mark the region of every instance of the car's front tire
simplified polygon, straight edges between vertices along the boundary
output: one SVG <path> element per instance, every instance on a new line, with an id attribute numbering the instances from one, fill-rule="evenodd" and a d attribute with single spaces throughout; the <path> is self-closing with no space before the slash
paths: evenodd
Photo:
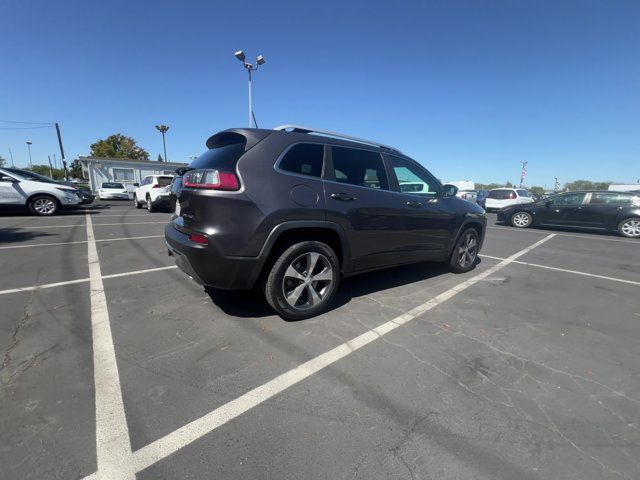
<path id="1" fill-rule="evenodd" d="M 58 200 L 51 196 L 47 195 L 37 195 L 30 200 L 28 206 L 30 212 L 35 215 L 40 216 L 51 216 L 58 212 L 60 208 L 60 204 Z"/>
<path id="2" fill-rule="evenodd" d="M 133 199 L 134 204 L 136 208 L 141 209 L 142 207 L 137 198 L 137 196 L 138 195 L 134 194 Z"/>
<path id="3" fill-rule="evenodd" d="M 636 217 L 634 218 L 628 218 L 622 221 L 618 225 L 618 230 L 621 235 L 628 238 L 640 238 L 640 218 Z"/>
<path id="4" fill-rule="evenodd" d="M 336 293 L 340 278 L 340 268 L 338 258 L 332 249 L 326 244 L 315 241 L 303 241 L 288 248 L 279 256 L 271 268 L 264 284 L 264 292 L 267 301 L 281 317 L 287 320 L 299 320 L 315 316 L 326 311 Z"/>
<path id="5" fill-rule="evenodd" d="M 533 219 L 532 215 L 527 212 L 520 211 L 515 213 L 511 216 L 510 221 L 511 225 L 517 228 L 526 228 L 530 227 L 533 223 Z"/>
<path id="6" fill-rule="evenodd" d="M 449 262 L 450 270 L 455 273 L 465 273 L 475 268 L 479 251 L 479 237 L 477 231 L 472 228 L 467 228 L 460 236 L 453 249 Z"/>

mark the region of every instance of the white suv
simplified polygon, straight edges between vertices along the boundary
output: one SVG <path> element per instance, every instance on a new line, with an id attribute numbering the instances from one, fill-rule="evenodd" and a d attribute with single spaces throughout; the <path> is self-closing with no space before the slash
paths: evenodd
<path id="1" fill-rule="evenodd" d="M 151 175 L 144 178 L 141 184 L 137 185 L 133 197 L 133 201 L 136 208 L 142 208 L 143 203 L 149 212 L 151 212 L 162 206 L 166 207 L 170 207 L 170 187 L 173 175 Z"/>
<path id="2" fill-rule="evenodd" d="M 533 200 L 526 189 L 518 188 L 499 188 L 490 190 L 485 202 L 485 211 L 496 211 L 507 206 L 519 204 L 533 203 Z"/>
<path id="3" fill-rule="evenodd" d="M 12 168 L 0 168 L 0 206 L 21 205 L 26 206 L 32 214 L 42 216 L 52 216 L 63 208 L 77 206 L 82 202 L 75 188 L 69 187 L 42 175 L 29 171 Z"/>

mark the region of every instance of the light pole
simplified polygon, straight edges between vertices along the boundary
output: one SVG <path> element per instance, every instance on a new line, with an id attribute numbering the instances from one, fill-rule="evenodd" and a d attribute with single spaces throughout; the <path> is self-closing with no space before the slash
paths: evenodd
<path id="1" fill-rule="evenodd" d="M 246 61 L 246 57 L 243 51 L 239 51 L 234 54 L 237 59 L 242 62 L 244 67 L 248 73 L 248 91 L 249 95 L 248 99 L 249 111 L 249 128 L 251 128 L 253 123 L 257 127 L 253 113 L 252 100 L 252 71 L 257 70 L 259 66 L 264 64 L 266 59 L 261 55 L 256 56 L 256 63 L 252 64 Z"/>
<path id="2" fill-rule="evenodd" d="M 163 125 L 156 125 L 155 128 L 159 131 L 161 132 L 163 141 L 164 155 L 164 161 L 166 162 L 168 161 L 167 156 L 166 150 L 165 133 L 169 130 L 169 126 Z"/>
<path id="3" fill-rule="evenodd" d="M 31 151 L 30 147 L 32 144 L 32 142 L 30 141 L 26 141 L 27 147 L 28 147 L 29 157 L 29 164 L 31 169 L 33 166 L 32 162 Z"/>

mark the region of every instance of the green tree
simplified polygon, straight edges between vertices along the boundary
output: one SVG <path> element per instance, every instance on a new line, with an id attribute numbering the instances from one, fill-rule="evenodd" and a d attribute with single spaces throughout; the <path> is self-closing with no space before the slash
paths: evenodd
<path id="1" fill-rule="evenodd" d="M 44 176 L 58 180 L 64 179 L 64 172 L 62 169 L 58 169 L 52 168 L 48 165 L 34 165 L 28 169 L 43 176 Z M 53 177 L 51 176 L 53 173 Z"/>
<path id="2" fill-rule="evenodd" d="M 159 154 L 157 160 L 159 162 L 164 162 L 163 158 L 161 154 Z"/>
<path id="3" fill-rule="evenodd" d="M 1 154 L 0 156 L 0 168 L 6 166 L 7 162 L 7 161 Z"/>
<path id="4" fill-rule="evenodd" d="M 91 157 L 99 157 L 124 158 L 142 160 L 149 160 L 149 153 L 142 148 L 138 146 L 133 138 L 118 133 L 109 136 L 106 139 L 100 140 L 90 146 L 91 150 Z"/>
<path id="5" fill-rule="evenodd" d="M 586 180 L 577 180 L 575 181 L 566 183 L 563 189 L 572 191 L 577 190 L 607 190 L 612 181 L 602 182 L 597 182 Z"/>
<path id="6" fill-rule="evenodd" d="M 544 193 L 544 188 L 539 186 L 533 186 L 527 189 L 533 195 L 538 196 L 542 196 Z"/>
<path id="7" fill-rule="evenodd" d="M 76 159 L 72 161 L 70 165 L 69 172 L 72 178 L 84 178 L 81 162 L 77 159 Z"/>

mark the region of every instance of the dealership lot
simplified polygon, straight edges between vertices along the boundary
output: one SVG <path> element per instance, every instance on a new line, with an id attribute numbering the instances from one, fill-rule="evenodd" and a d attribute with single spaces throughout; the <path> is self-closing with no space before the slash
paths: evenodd
<path id="1" fill-rule="evenodd" d="M 517 229 L 496 225 L 492 214 L 479 266 L 467 275 L 452 275 L 441 265 L 413 265 L 345 279 L 331 311 L 317 318 L 287 323 L 272 313 L 258 292 L 205 291 L 176 269 L 164 246 L 163 229 L 170 215 L 136 210 L 127 202 L 99 202 L 86 209 L 47 219 L 16 215 L 0 216 L 0 356 L 0 478 L 249 478 L 400 478 L 583 479 L 640 478 L 640 242 L 609 235 Z"/>

